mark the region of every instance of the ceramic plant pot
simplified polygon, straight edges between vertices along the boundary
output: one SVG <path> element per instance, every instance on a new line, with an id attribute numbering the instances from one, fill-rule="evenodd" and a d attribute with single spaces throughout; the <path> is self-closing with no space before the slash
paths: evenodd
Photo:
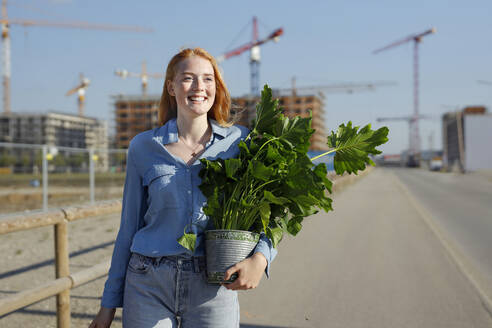
<path id="1" fill-rule="evenodd" d="M 209 230 L 205 232 L 205 239 L 207 270 L 208 282 L 214 284 L 227 283 L 231 283 L 237 278 L 237 274 L 233 274 L 229 280 L 224 281 L 225 271 L 230 267 L 250 256 L 259 241 L 259 234 L 247 231 L 233 230 Z"/>

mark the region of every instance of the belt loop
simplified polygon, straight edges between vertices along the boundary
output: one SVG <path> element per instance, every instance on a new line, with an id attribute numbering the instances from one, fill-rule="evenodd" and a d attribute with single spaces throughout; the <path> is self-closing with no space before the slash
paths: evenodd
<path id="1" fill-rule="evenodd" d="M 200 271 L 199 261 L 198 257 L 193 257 L 193 263 L 194 271 L 195 273 L 199 273 Z"/>

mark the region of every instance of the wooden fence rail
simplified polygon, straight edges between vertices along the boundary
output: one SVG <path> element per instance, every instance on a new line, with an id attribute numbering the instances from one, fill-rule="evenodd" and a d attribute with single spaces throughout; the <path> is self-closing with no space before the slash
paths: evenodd
<path id="1" fill-rule="evenodd" d="M 121 201 L 105 201 L 100 203 L 65 208 L 39 213 L 16 215 L 0 220 L 0 234 L 4 234 L 23 230 L 27 230 L 50 225 L 54 225 L 55 233 L 54 239 L 55 249 L 55 265 L 56 279 L 34 288 L 16 293 L 10 296 L 0 299 L 0 316 L 7 314 L 44 299 L 57 295 L 57 328 L 70 328 L 70 289 L 78 286 L 107 274 L 110 264 L 109 259 L 92 267 L 71 275 L 69 271 L 69 252 L 67 226 L 69 222 L 81 219 L 92 218 L 101 215 L 120 213 L 121 209 Z"/>

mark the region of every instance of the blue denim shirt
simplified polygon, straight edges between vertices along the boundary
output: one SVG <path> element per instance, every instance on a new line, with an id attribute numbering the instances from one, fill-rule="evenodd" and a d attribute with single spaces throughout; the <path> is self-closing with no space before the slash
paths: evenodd
<path id="1" fill-rule="evenodd" d="M 178 142 L 178 131 L 175 118 L 160 127 L 140 133 L 132 139 L 128 152 L 126 177 L 124 189 L 120 228 L 115 243 L 110 270 L 104 289 L 101 305 L 110 308 L 121 307 L 123 302 L 123 293 L 127 266 L 132 252 L 151 257 L 175 255 L 193 255 L 176 242 L 182 235 L 186 226 L 197 234 L 197 244 L 194 256 L 204 256 L 204 242 L 203 229 L 210 228 L 208 218 L 203 212 L 203 207 L 206 203 L 206 198 L 198 187 L 202 181 L 198 175 L 202 165 L 198 159 L 190 167 L 180 158 L 167 151 L 164 145 Z M 212 159 L 237 157 L 239 153 L 238 143 L 248 135 L 248 129 L 238 125 L 223 127 L 211 118 L 212 136 L 200 158 Z M 263 254 L 268 262 L 266 271 L 267 277 L 270 265 L 277 252 L 273 247 L 269 239 L 262 235 L 255 251 Z"/>

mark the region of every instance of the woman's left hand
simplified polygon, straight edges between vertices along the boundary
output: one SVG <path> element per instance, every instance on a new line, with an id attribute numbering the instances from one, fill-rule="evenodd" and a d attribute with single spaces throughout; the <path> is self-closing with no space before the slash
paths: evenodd
<path id="1" fill-rule="evenodd" d="M 264 271 L 267 265 L 267 261 L 265 257 L 262 253 L 258 252 L 233 266 L 226 271 L 224 279 L 227 280 L 231 277 L 232 274 L 237 273 L 238 275 L 237 279 L 233 282 L 229 284 L 223 284 L 224 287 L 231 290 L 243 290 L 255 288 L 258 286 L 261 279 Z"/>

